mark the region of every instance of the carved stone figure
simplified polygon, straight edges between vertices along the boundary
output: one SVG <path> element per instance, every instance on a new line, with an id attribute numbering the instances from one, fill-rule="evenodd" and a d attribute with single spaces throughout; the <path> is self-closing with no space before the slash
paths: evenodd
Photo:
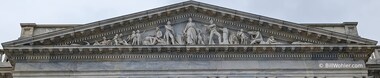
<path id="1" fill-rule="evenodd" d="M 197 44 L 205 44 L 203 38 L 203 33 L 202 35 L 201 30 L 198 30 L 197 39 Z"/>
<path id="2" fill-rule="evenodd" d="M 119 34 L 117 34 L 113 37 L 112 42 L 113 40 L 113 45 L 128 45 L 127 41 L 122 39 L 121 36 L 124 34 L 121 33 Z"/>
<path id="3" fill-rule="evenodd" d="M 173 44 L 175 44 L 175 39 L 173 33 L 173 31 L 174 33 L 173 28 L 170 24 L 171 24 L 169 20 L 167 23 L 167 25 L 165 25 L 165 29 L 166 29 L 165 33 L 164 38 L 166 41 L 166 43 Z"/>
<path id="4" fill-rule="evenodd" d="M 216 25 L 216 23 L 215 25 L 211 19 L 210 21 L 210 25 L 203 25 L 210 29 L 209 42 L 209 44 L 214 44 L 213 37 L 213 35 L 216 35 L 218 39 L 219 43 L 221 43 L 221 34 L 217 31 L 218 29 Z"/>
<path id="5" fill-rule="evenodd" d="M 251 34 L 250 35 L 252 39 L 250 43 L 251 44 L 261 44 L 259 43 L 264 42 L 263 39 L 263 38 L 260 32 L 258 31 L 251 31 L 247 33 Z"/>
<path id="6" fill-rule="evenodd" d="M 192 18 L 189 18 L 188 21 L 188 23 L 187 23 L 185 28 L 183 32 L 186 40 L 187 45 L 188 44 L 194 44 L 197 42 L 195 42 L 197 39 L 197 33 L 195 27 L 195 23 L 192 22 Z"/>
<path id="7" fill-rule="evenodd" d="M 124 45 L 123 42 L 124 44 L 124 39 L 122 38 L 123 34 L 121 32 L 118 36 L 117 40 L 120 45 Z"/>
<path id="8" fill-rule="evenodd" d="M 112 41 L 111 40 L 107 40 L 107 38 L 105 37 L 103 37 L 103 42 L 102 40 L 101 45 L 112 45 Z"/>
<path id="9" fill-rule="evenodd" d="M 162 31 L 160 31 L 159 27 L 156 27 L 155 36 L 158 38 L 162 38 L 163 34 L 162 35 Z"/>
<path id="10" fill-rule="evenodd" d="M 134 35 L 132 30 L 132 34 L 127 36 L 124 40 L 123 38 L 123 44 L 126 45 L 126 44 L 131 45 L 133 44 L 133 39 Z"/>
<path id="11" fill-rule="evenodd" d="M 236 35 L 236 33 L 232 33 L 231 35 L 230 33 L 229 39 L 229 43 L 232 44 L 239 44 L 239 40 Z"/>
<path id="12" fill-rule="evenodd" d="M 156 29 L 156 34 L 154 39 L 156 39 L 154 41 L 156 42 L 152 42 L 156 45 L 166 45 L 169 43 L 165 43 L 167 42 L 163 39 L 162 38 L 162 30 L 161 32 L 157 26 Z"/>
<path id="13" fill-rule="evenodd" d="M 141 34 L 139 30 L 137 30 L 136 33 L 136 37 L 137 45 L 141 45 L 140 44 L 141 40 L 140 42 L 141 38 Z"/>
<path id="14" fill-rule="evenodd" d="M 137 41 L 138 43 L 136 33 L 135 31 L 132 31 L 132 33 L 129 37 L 129 39 L 133 40 L 132 41 L 132 45 L 137 45 Z"/>
<path id="15" fill-rule="evenodd" d="M 185 43 L 182 37 L 183 36 L 177 36 L 176 40 L 177 38 L 177 44 L 182 45 L 186 44 Z"/>
<path id="16" fill-rule="evenodd" d="M 247 44 L 248 38 L 245 34 L 243 29 L 239 29 L 241 30 L 237 32 L 237 37 L 240 41 L 240 44 Z"/>
<path id="17" fill-rule="evenodd" d="M 119 42 L 118 37 L 119 39 L 119 34 L 116 34 L 113 39 L 114 43 L 114 45 L 120 45 Z"/>
<path id="18" fill-rule="evenodd" d="M 122 40 L 122 44 L 125 45 L 130 45 L 128 42 L 128 40 Z"/>
<path id="19" fill-rule="evenodd" d="M 143 40 L 143 45 L 155 45 L 159 43 L 162 43 L 163 40 L 161 39 L 162 35 L 162 32 L 158 29 L 160 28 L 156 27 L 155 35 L 151 36 L 153 35 L 145 37 L 144 42 Z"/>
<path id="20" fill-rule="evenodd" d="M 266 42 L 268 44 L 275 44 L 276 42 L 276 41 L 273 36 L 270 36 Z"/>
<path id="21" fill-rule="evenodd" d="M 229 44 L 228 35 L 228 29 L 226 28 L 224 28 L 220 30 L 224 31 L 223 32 L 223 42 L 220 44 Z"/>
<path id="22" fill-rule="evenodd" d="M 148 36 L 144 38 L 143 45 L 155 45 L 156 43 L 156 37 L 152 36 Z"/>

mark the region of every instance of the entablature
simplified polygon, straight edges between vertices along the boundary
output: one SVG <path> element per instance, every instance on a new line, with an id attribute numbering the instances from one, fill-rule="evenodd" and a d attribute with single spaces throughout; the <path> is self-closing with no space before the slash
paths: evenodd
<path id="1" fill-rule="evenodd" d="M 322 59 L 326 60 L 343 59 L 357 59 L 366 60 L 374 50 L 377 46 L 369 45 L 311 45 L 307 44 L 291 45 L 275 45 L 211 45 L 164 45 L 142 46 L 109 46 L 105 45 L 93 46 L 87 46 L 83 45 L 79 46 L 49 46 L 9 47 L 5 47 L 4 51 L 7 53 L 11 60 L 60 60 L 64 59 L 68 60 L 83 59 L 81 60 L 110 59 L 132 60 L 135 59 L 169 59 L 178 58 L 185 59 L 183 58 L 202 59 L 206 58 L 219 59 L 282 59 L 280 60 L 289 59 L 306 59 L 315 60 Z"/>
<path id="2" fill-rule="evenodd" d="M 158 50 L 155 52 L 163 52 L 163 49 L 169 49 L 173 51 L 177 51 L 186 50 L 183 52 L 198 52 L 203 51 L 208 52 L 212 49 L 217 50 L 223 52 L 234 52 L 240 50 L 238 51 L 247 52 L 258 52 L 262 51 L 269 52 L 288 52 L 286 51 L 293 52 L 373 52 L 377 46 L 373 45 L 325 45 L 305 44 L 262 44 L 258 45 L 116 45 L 118 46 L 112 45 L 68 45 L 46 46 L 33 46 L 11 47 L 4 47 L 4 50 L 8 52 L 12 52 L 35 51 L 43 52 L 46 50 L 51 52 L 56 51 L 62 51 L 66 50 L 69 52 L 77 51 L 81 52 L 85 50 L 82 49 L 87 49 L 90 51 L 103 51 L 108 50 L 108 51 L 124 49 L 131 50 L 138 50 L 138 52 L 148 51 L 152 51 L 153 49 Z M 232 50 L 229 49 L 234 49 Z"/>

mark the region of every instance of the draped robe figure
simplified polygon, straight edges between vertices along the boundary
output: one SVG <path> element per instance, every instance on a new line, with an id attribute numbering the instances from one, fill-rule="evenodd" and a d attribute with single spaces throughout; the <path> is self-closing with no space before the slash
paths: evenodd
<path id="1" fill-rule="evenodd" d="M 140 31 L 138 29 L 136 32 L 136 37 L 137 45 L 140 45 L 141 35 Z"/>
<path id="2" fill-rule="evenodd" d="M 134 31 L 132 31 L 132 33 L 129 37 L 131 41 L 132 39 L 132 45 L 137 45 L 137 39 L 136 32 Z"/>
<path id="3" fill-rule="evenodd" d="M 165 33 L 164 38 L 165 39 L 167 44 L 175 44 L 175 39 L 173 33 L 173 31 L 174 33 L 173 28 L 170 24 L 171 24 L 169 20 L 167 23 L 167 25 L 165 25 L 165 29 L 166 29 Z"/>
<path id="4" fill-rule="evenodd" d="M 185 28 L 183 32 L 185 37 L 186 43 L 187 44 L 193 44 L 197 43 L 195 42 L 197 39 L 197 33 L 195 27 L 195 23 L 192 22 L 192 18 L 187 19 L 190 21 L 187 23 Z"/>
<path id="5" fill-rule="evenodd" d="M 225 28 L 220 29 L 223 31 L 223 42 L 220 44 L 229 44 L 228 35 L 228 30 L 229 29 Z"/>
<path id="6" fill-rule="evenodd" d="M 203 38 L 203 33 L 202 35 L 201 30 L 198 30 L 197 37 L 197 44 L 205 44 Z"/>

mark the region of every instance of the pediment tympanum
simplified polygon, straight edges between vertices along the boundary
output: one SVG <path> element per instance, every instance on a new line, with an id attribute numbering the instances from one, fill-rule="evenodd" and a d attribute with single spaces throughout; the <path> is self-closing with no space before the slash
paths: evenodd
<path id="1" fill-rule="evenodd" d="M 148 26 L 143 29 L 132 30 L 124 32 L 116 33 L 112 36 L 106 36 L 92 40 L 71 44 L 74 45 L 218 45 L 237 44 L 241 44 L 245 45 L 250 44 L 252 45 L 257 44 L 312 44 L 308 42 L 295 41 L 297 42 L 292 42 L 292 40 L 283 39 L 279 36 L 274 36 L 267 33 L 263 33 L 259 30 L 247 29 L 231 25 L 221 23 L 220 20 L 215 22 L 211 18 L 211 20 L 194 17 L 182 17 L 175 20 L 163 21 L 166 22 L 156 25 Z"/>
<path id="2" fill-rule="evenodd" d="M 3 43 L 3 46 L 41 45 L 119 45 L 203 45 L 240 44 L 309 44 L 376 44 L 377 42 L 372 40 L 331 31 L 317 28 L 309 28 L 300 24 L 285 21 L 258 15 L 243 12 L 221 7 L 194 1 L 188 1 L 154 9 L 118 17 L 94 22 L 75 27 L 71 29 L 66 29 L 38 35 L 32 37 L 19 39 L 14 41 Z M 169 25 L 173 28 L 171 29 L 167 29 Z M 192 23 L 188 20 L 192 17 Z M 166 23 L 170 21 L 170 25 Z M 213 24 L 209 22 L 213 20 Z M 134 30 L 135 34 L 132 34 Z M 165 31 L 167 30 L 171 33 Z"/>

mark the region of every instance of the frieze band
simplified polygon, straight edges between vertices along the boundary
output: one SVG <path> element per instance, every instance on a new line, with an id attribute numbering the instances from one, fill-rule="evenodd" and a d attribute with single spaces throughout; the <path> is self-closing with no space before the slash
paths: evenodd
<path id="1" fill-rule="evenodd" d="M 274 36 L 269 36 L 265 41 L 260 31 L 245 31 L 244 29 L 240 29 L 240 30 L 235 32 L 233 31 L 229 31 L 229 29 L 225 27 L 224 28 L 220 28 L 215 24 L 214 24 L 213 20 L 210 20 L 209 25 L 203 25 L 197 26 L 192 20 L 192 18 L 189 18 L 187 23 L 185 27 L 182 32 L 183 33 L 176 32 L 174 31 L 170 21 L 167 21 L 167 23 L 164 27 L 164 35 L 163 33 L 159 26 L 156 27 L 155 33 L 149 35 L 141 39 L 142 35 L 143 34 L 147 34 L 145 33 L 145 29 L 142 33 L 140 30 L 132 31 L 132 33 L 126 37 L 122 37 L 124 33 L 116 33 L 114 37 L 110 39 L 103 36 L 103 40 L 99 41 L 95 41 L 91 42 L 85 41 L 86 45 L 188 45 L 221 44 L 288 44 L 286 43 L 282 43 L 275 40 Z M 290 44 L 312 44 L 305 42 L 297 41 L 292 43 Z M 202 31 L 203 28 L 207 29 L 206 31 Z M 70 44 L 73 45 L 81 45 L 79 44 Z M 221 31 L 222 33 L 219 32 Z M 213 41 L 216 40 L 218 41 Z M 204 43 L 207 42 L 209 43 Z"/>

